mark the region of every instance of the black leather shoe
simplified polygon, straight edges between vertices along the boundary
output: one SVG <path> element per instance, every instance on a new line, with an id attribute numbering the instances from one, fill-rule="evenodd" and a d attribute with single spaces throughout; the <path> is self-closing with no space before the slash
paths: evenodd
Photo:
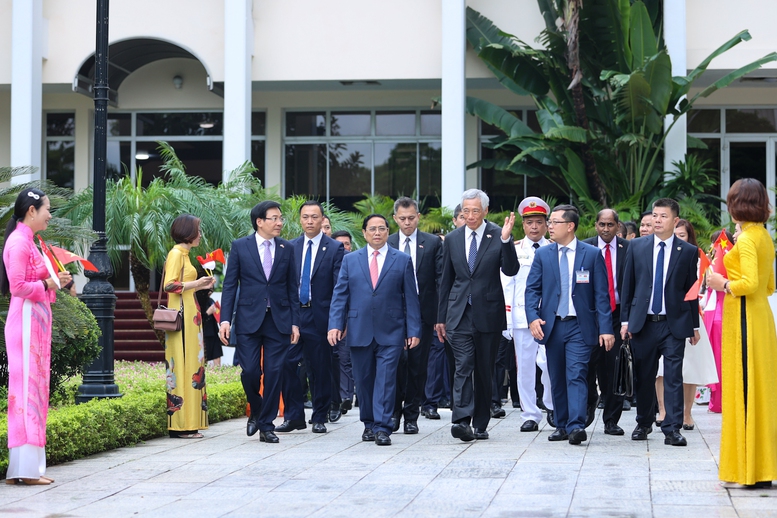
<path id="1" fill-rule="evenodd" d="M 397 432 L 399 430 L 401 417 L 397 416 L 392 416 L 390 422 L 392 429 L 393 432 Z"/>
<path id="2" fill-rule="evenodd" d="M 328 413 L 328 418 L 329 422 L 336 422 L 342 417 L 342 413 L 338 404 L 334 403 L 330 405 L 330 409 Z"/>
<path id="3" fill-rule="evenodd" d="M 540 410 L 545 411 L 547 412 L 548 410 L 544 403 L 542 399 L 538 397 L 536 400 L 536 405 Z"/>
<path id="4" fill-rule="evenodd" d="M 373 442 L 375 439 L 375 435 L 371 429 L 367 428 L 365 428 L 362 435 L 362 440 L 366 442 Z"/>
<path id="5" fill-rule="evenodd" d="M 462 423 L 457 423 L 452 425 L 451 431 L 451 435 L 455 438 L 459 439 L 465 442 L 473 441 L 476 438 L 472 429 L 468 424 Z"/>
<path id="6" fill-rule="evenodd" d="M 327 430 L 326 426 L 322 423 L 313 423 L 312 428 L 312 432 L 315 433 L 325 433 L 328 431 Z"/>
<path id="7" fill-rule="evenodd" d="M 633 431 L 631 436 L 632 440 L 638 441 L 647 440 L 648 434 L 652 433 L 652 426 L 642 427 L 638 425 Z"/>
<path id="8" fill-rule="evenodd" d="M 486 430 L 474 429 L 474 436 L 476 440 L 486 440 L 489 438 L 489 434 Z"/>
<path id="9" fill-rule="evenodd" d="M 521 409 L 521 406 L 519 401 L 513 401 L 512 403 L 512 407 L 516 409 Z"/>
<path id="10" fill-rule="evenodd" d="M 441 418 L 437 410 L 438 409 L 431 408 L 430 409 L 426 409 L 421 412 L 424 417 L 428 419 L 434 420 L 438 420 L 441 419 Z"/>
<path id="11" fill-rule="evenodd" d="M 665 436 L 664 444 L 668 445 L 677 446 L 687 446 L 687 441 L 683 435 L 679 431 L 675 431 L 670 433 Z"/>
<path id="12" fill-rule="evenodd" d="M 632 409 L 632 405 L 630 401 L 628 399 L 624 399 L 622 406 L 622 410 L 625 411 L 629 411 Z"/>
<path id="13" fill-rule="evenodd" d="M 585 429 L 576 429 L 571 431 L 568 435 L 569 443 L 573 445 L 577 445 L 587 440 L 587 435 Z"/>
<path id="14" fill-rule="evenodd" d="M 260 442 L 275 443 L 279 443 L 279 440 L 275 433 L 271 431 L 260 431 Z"/>
<path id="15" fill-rule="evenodd" d="M 274 431 L 283 433 L 290 432 L 296 430 L 302 430 L 308 427 L 304 420 L 285 420 L 282 424 L 275 427 Z"/>
<path id="16" fill-rule="evenodd" d="M 259 431 L 258 418 L 257 416 L 251 415 L 248 419 L 247 423 L 246 432 L 249 437 L 255 435 Z"/>
<path id="17" fill-rule="evenodd" d="M 604 433 L 608 435 L 614 435 L 621 436 L 625 433 L 623 429 L 614 422 L 606 422 L 604 429 Z"/>
<path id="18" fill-rule="evenodd" d="M 604 400 L 601 398 L 599 398 L 596 408 L 599 409 L 604 409 Z"/>
<path id="19" fill-rule="evenodd" d="M 569 438 L 568 434 L 563 430 L 557 427 L 554 432 L 549 435 L 548 440 L 552 442 L 568 440 Z"/>
<path id="20" fill-rule="evenodd" d="M 521 425 L 520 430 L 522 432 L 534 432 L 538 431 L 538 423 L 533 420 L 527 420 Z"/>
<path id="21" fill-rule="evenodd" d="M 548 410 L 547 413 L 546 418 L 548 425 L 554 428 L 556 427 L 553 410 Z"/>
<path id="22" fill-rule="evenodd" d="M 353 407 L 352 400 L 347 398 L 341 402 L 340 407 L 340 412 L 341 410 L 342 415 L 346 415 L 348 411 L 352 409 Z"/>
<path id="23" fill-rule="evenodd" d="M 496 403 L 492 403 L 491 408 L 491 417 L 494 418 L 503 418 L 507 415 L 505 411 L 500 405 Z"/>
<path id="24" fill-rule="evenodd" d="M 451 408 L 452 403 L 451 400 L 450 400 L 446 398 L 442 398 L 438 403 L 438 408 Z"/>
<path id="25" fill-rule="evenodd" d="M 379 431 L 375 436 L 375 441 L 376 445 L 381 446 L 386 446 L 391 445 L 391 440 L 388 433 L 383 431 Z"/>
<path id="26" fill-rule="evenodd" d="M 587 410 L 585 428 L 589 427 L 593 422 L 595 418 L 597 405 L 594 403 L 595 404 L 588 405 Z"/>
<path id="27" fill-rule="evenodd" d="M 416 421 L 409 421 L 405 420 L 404 425 L 404 433 L 407 434 L 417 434 L 419 431 L 419 429 Z"/>
<path id="28" fill-rule="evenodd" d="M 683 430 L 689 431 L 694 430 L 695 426 L 695 424 L 683 424 L 682 427 Z"/>
<path id="29" fill-rule="evenodd" d="M 658 418 L 655 422 L 656 425 L 659 429 L 662 426 L 663 422 L 663 420 L 658 420 Z"/>

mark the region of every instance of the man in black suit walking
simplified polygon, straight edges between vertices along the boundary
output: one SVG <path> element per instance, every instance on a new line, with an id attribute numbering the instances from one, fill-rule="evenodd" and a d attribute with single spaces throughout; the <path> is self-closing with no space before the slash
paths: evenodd
<path id="1" fill-rule="evenodd" d="M 421 318 L 422 328 L 419 346 L 403 351 L 397 374 L 397 394 L 393 417 L 394 432 L 398 429 L 400 416 L 404 415 L 404 434 L 418 434 L 417 422 L 426 384 L 429 352 L 438 308 L 438 286 L 442 273 L 442 240 L 437 236 L 417 230 L 420 217 L 417 201 L 407 197 L 400 197 L 394 204 L 394 219 L 399 227 L 399 232 L 389 235 L 388 245 L 412 257 L 421 308 Z"/>
<path id="2" fill-rule="evenodd" d="M 306 428 L 304 409 L 303 390 L 296 372 L 299 362 L 304 358 L 311 371 L 310 381 L 313 409 L 311 420 L 313 433 L 324 433 L 332 400 L 332 389 L 333 353 L 327 339 L 329 311 L 333 289 L 336 283 L 344 253 L 343 244 L 330 238 L 322 232 L 323 209 L 319 201 L 309 200 L 300 207 L 300 221 L 304 234 L 291 242 L 294 247 L 295 267 L 300 276 L 299 288 L 300 308 L 300 341 L 290 348 L 284 371 L 283 384 L 284 406 L 284 422 L 275 428 L 275 432 L 288 432 Z M 339 393 L 336 399 L 339 407 Z"/>
<path id="3" fill-rule="evenodd" d="M 247 424 L 247 435 L 252 436 L 259 430 L 261 442 L 278 443 L 273 422 L 278 412 L 283 367 L 290 347 L 299 340 L 300 307 L 298 289 L 299 274 L 295 267 L 293 244 L 278 237 L 284 224 L 279 202 L 263 200 L 252 209 L 251 218 L 255 234 L 233 241 L 224 278 L 222 296 L 222 315 L 229 316 L 235 314 L 239 324 L 236 347 L 242 368 L 241 381 L 252 411 Z M 219 334 L 222 344 L 228 345 L 230 336 L 230 321 L 221 320 Z M 264 397 L 258 393 L 264 377 Z"/>
<path id="4" fill-rule="evenodd" d="M 490 405 L 495 358 L 502 330 L 506 329 L 505 303 L 499 271 L 510 277 L 518 272 L 519 265 L 511 234 L 515 219 L 514 212 L 507 217 L 502 228 L 484 219 L 488 213 L 489 199 L 485 192 L 472 188 L 462 194 L 462 212 L 467 223 L 448 235 L 443 250 L 443 274 L 440 286 L 437 330 L 439 336 L 449 340 L 455 360 L 451 435 L 464 441 L 488 438 L 487 426 L 491 418 Z M 469 423 L 475 427 L 474 433 Z"/>
<path id="5" fill-rule="evenodd" d="M 685 296 L 697 279 L 698 248 L 684 241 L 674 238 L 674 229 L 679 219 L 679 206 L 675 200 L 663 198 L 653 203 L 652 214 L 653 234 L 635 239 L 630 242 L 626 258 L 626 268 L 623 279 L 623 303 L 621 309 L 621 338 L 631 335 L 635 375 L 637 382 L 637 426 L 632 434 L 632 440 L 646 440 L 655 419 L 655 381 L 659 357 L 663 355 L 666 417 L 661 426 L 666 445 L 687 446 L 687 441 L 679 432 L 683 420 L 683 387 L 682 366 L 686 339 L 690 338 L 691 344 L 695 345 L 699 339 L 699 323 L 698 298 L 685 301 Z"/>
<path id="6" fill-rule="evenodd" d="M 600 249 L 607 269 L 609 302 L 612 313 L 613 333 L 615 340 L 614 347 L 610 350 L 600 347 L 593 348 L 588 373 L 588 413 L 594 414 L 597 398 L 596 378 L 599 377 L 599 386 L 604 404 L 603 420 L 604 424 L 604 433 L 610 435 L 624 435 L 624 430 L 617 424 L 622 414 L 624 397 L 614 395 L 612 383 L 616 360 L 622 341 L 620 334 L 620 317 L 623 287 L 623 275 L 629 242 L 617 236 L 619 220 L 617 212 L 611 209 L 604 209 L 597 214 L 596 227 L 598 236 L 583 241 Z"/>

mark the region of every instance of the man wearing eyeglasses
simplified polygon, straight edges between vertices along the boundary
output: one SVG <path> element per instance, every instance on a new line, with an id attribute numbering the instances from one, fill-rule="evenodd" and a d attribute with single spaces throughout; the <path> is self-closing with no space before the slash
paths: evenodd
<path id="1" fill-rule="evenodd" d="M 576 445 L 587 440 L 585 428 L 586 422 L 587 380 L 588 366 L 593 348 L 598 345 L 610 350 L 614 343 L 606 266 L 598 248 L 579 241 L 575 235 L 579 220 L 578 210 L 570 205 L 559 205 L 552 210 L 549 223 L 549 231 L 553 243 L 536 251 L 527 282 L 525 297 L 527 319 L 532 336 L 541 344 L 545 344 L 554 406 L 555 431 L 547 438 L 551 441 L 568 440 L 570 444 Z"/>
<path id="2" fill-rule="evenodd" d="M 275 432 L 289 432 L 306 428 L 302 385 L 296 371 L 300 361 L 304 358 L 311 371 L 310 380 L 313 409 L 311 419 L 313 433 L 327 433 L 326 420 L 334 422 L 340 418 L 339 382 L 337 388 L 337 394 L 333 395 L 333 352 L 327 341 L 328 321 L 330 302 L 344 253 L 344 246 L 322 232 L 323 208 L 317 200 L 307 200 L 300 208 L 300 223 L 304 232 L 302 236 L 293 240 L 295 261 L 295 267 L 300 274 L 300 341 L 290 349 L 286 363 L 283 378 L 284 422 L 275 428 Z"/>
<path id="3" fill-rule="evenodd" d="M 237 332 L 237 345 L 242 369 L 241 380 L 252 411 L 247 424 L 247 435 L 251 436 L 260 431 L 260 442 L 279 443 L 273 422 L 278 412 L 283 368 L 291 345 L 296 344 L 300 335 L 299 271 L 295 268 L 293 244 L 279 237 L 284 223 L 279 203 L 272 201 L 262 201 L 251 210 L 251 220 L 256 233 L 233 241 L 223 284 L 222 299 L 222 315 L 232 315 L 236 306 Z M 228 345 L 231 331 L 230 321 L 221 320 L 219 334 L 222 343 Z M 264 398 L 259 393 L 263 376 Z"/>
<path id="4" fill-rule="evenodd" d="M 449 340 L 455 361 L 452 410 L 452 436 L 463 441 L 484 440 L 489 438 L 487 427 L 491 417 L 492 380 L 496 356 L 502 331 L 506 329 L 505 302 L 499 270 L 510 277 L 518 272 L 519 265 L 511 234 L 515 219 L 514 212 L 507 217 L 502 228 L 486 220 L 490 200 L 486 193 L 475 188 L 463 192 L 461 204 L 465 225 L 447 235 L 443 249 L 443 274 L 440 285 L 437 331 L 439 337 Z"/>
<path id="5" fill-rule="evenodd" d="M 415 434 L 419 431 L 417 423 L 426 385 L 429 354 L 438 305 L 437 288 L 442 272 L 442 241 L 439 237 L 418 230 L 420 215 L 417 202 L 409 197 L 399 197 L 394 204 L 394 219 L 400 230 L 388 237 L 388 245 L 412 257 L 421 307 L 422 328 L 419 346 L 404 352 L 400 360 L 397 382 L 397 394 L 393 420 L 394 431 L 398 431 L 400 418 L 404 416 L 404 434 Z"/>
<path id="6" fill-rule="evenodd" d="M 360 419 L 364 424 L 362 441 L 373 441 L 380 446 L 390 445 L 392 429 L 391 419 L 395 404 L 397 369 L 403 348 L 413 349 L 418 345 L 421 334 L 421 312 L 411 256 L 388 246 L 389 224 L 384 215 L 372 214 L 364 218 L 362 230 L 367 246 L 344 256 L 330 306 L 328 340 L 333 347 L 342 339 L 347 325 L 347 344 L 350 348 L 353 372 L 359 404 Z"/>

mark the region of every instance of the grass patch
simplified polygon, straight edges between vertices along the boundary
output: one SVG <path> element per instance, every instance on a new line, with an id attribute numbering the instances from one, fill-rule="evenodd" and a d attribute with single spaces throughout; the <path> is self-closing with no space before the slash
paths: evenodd
<path id="1" fill-rule="evenodd" d="M 74 404 L 80 379 L 72 379 L 65 383 L 65 395 L 60 401 L 52 401 L 47 420 L 47 464 L 52 465 L 73 460 L 104 451 L 134 444 L 144 440 L 167 435 L 165 376 L 164 364 L 137 362 L 115 362 L 115 380 L 123 394 L 122 398 L 95 400 L 79 405 Z M 245 415 L 246 399 L 239 379 L 240 369 L 229 366 L 207 368 L 207 385 L 209 412 L 209 422 L 213 423 Z M 4 412 L 0 417 L 0 444 L 7 445 L 7 416 Z M 3 446 L 0 450 L 0 473 L 5 476 L 8 464 L 8 449 Z"/>

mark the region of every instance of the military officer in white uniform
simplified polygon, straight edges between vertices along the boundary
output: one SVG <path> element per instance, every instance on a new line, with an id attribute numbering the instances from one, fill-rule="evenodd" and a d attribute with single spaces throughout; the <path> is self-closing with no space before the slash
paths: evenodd
<path id="1" fill-rule="evenodd" d="M 545 346 L 537 343 L 529 331 L 525 310 L 525 302 L 524 297 L 527 278 L 537 249 L 550 243 L 545 237 L 548 229 L 547 220 L 551 208 L 540 198 L 531 196 L 523 200 L 519 206 L 518 211 L 522 218 L 525 237 L 515 243 L 520 269 L 517 275 L 510 277 L 501 274 L 506 306 L 508 328 L 504 333 L 506 337 L 513 339 L 515 348 L 517 364 L 517 383 L 522 409 L 521 417 L 524 421 L 521 427 L 522 432 L 537 431 L 542 417 L 542 413 L 536 402 L 536 366 L 540 367 L 542 373 L 541 380 L 544 388 L 543 403 L 548 410 L 549 423 L 553 426 L 552 417 L 553 406 L 549 375 L 547 370 Z"/>

